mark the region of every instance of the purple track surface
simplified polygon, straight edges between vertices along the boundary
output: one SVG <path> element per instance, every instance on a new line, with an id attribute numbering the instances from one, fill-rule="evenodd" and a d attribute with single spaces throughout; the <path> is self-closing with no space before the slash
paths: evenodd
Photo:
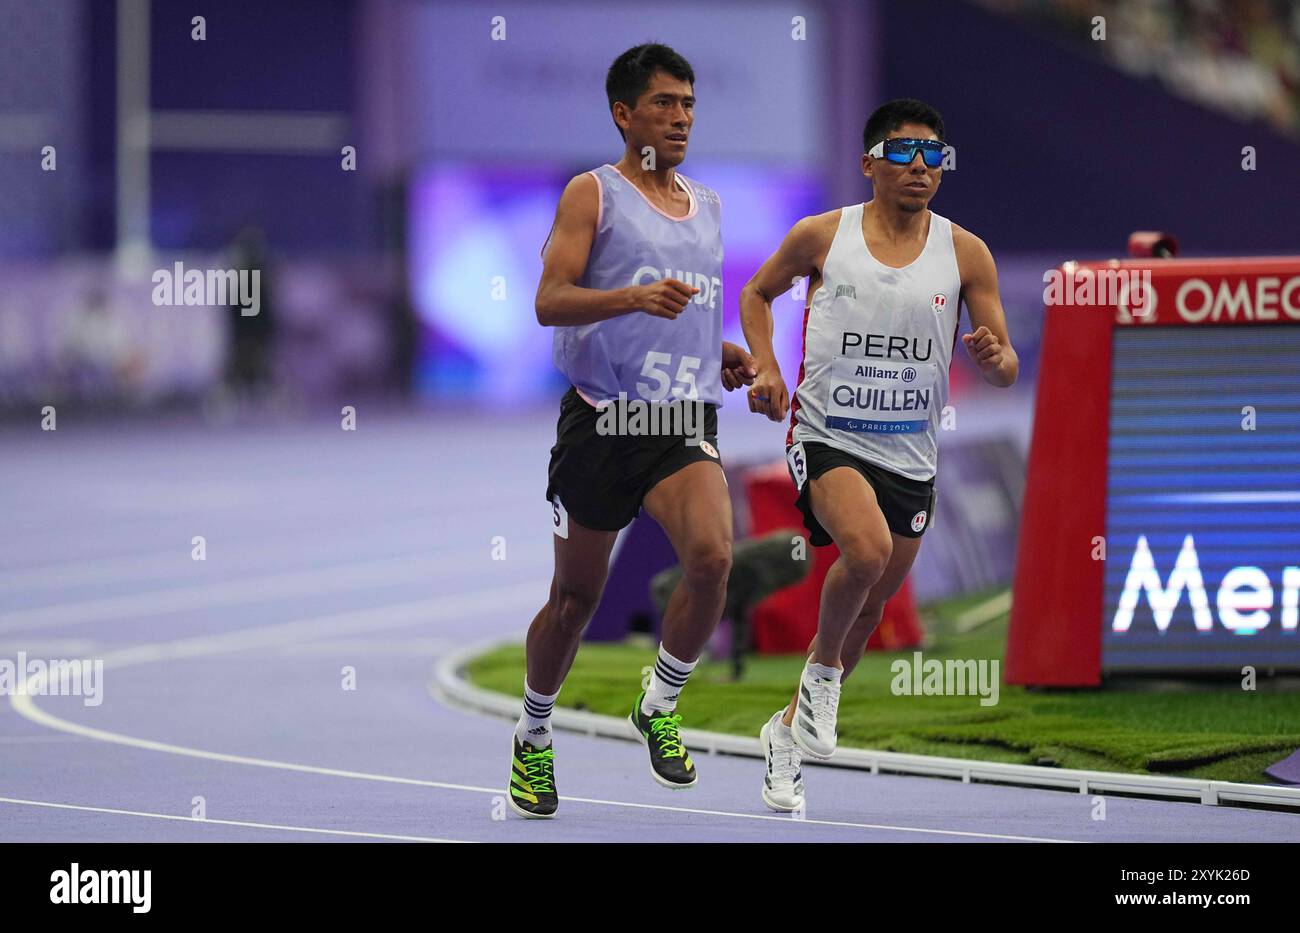
<path id="1" fill-rule="evenodd" d="M 561 816 L 548 823 L 499 818 L 508 770 L 510 723 L 442 706 L 427 691 L 435 659 L 468 642 L 520 636 L 544 597 L 550 571 L 550 530 L 542 490 L 554 419 L 551 411 L 499 420 L 466 415 L 371 413 L 362 405 L 357 432 L 343 432 L 335 422 L 211 426 L 184 422 L 85 425 L 61 414 L 57 433 L 10 426 L 0 435 L 0 658 L 104 659 L 102 704 L 90 707 L 78 696 L 39 696 L 24 717 L 25 697 L 0 701 L 0 841 L 339 841 L 399 838 L 481 841 L 973 841 L 1038 839 L 1092 841 L 1300 841 L 1300 815 L 1110 797 L 1105 820 L 1093 820 L 1093 798 L 1069 793 L 807 768 L 808 818 L 801 822 L 766 811 L 757 795 L 763 766 L 753 759 L 698 755 L 701 785 L 676 794 L 651 782 L 642 748 L 633 743 L 558 733 Z M 779 451 L 782 427 L 745 418 L 734 403 L 723 414 L 723 456 Z M 191 538 L 206 538 L 207 560 L 190 560 Z M 493 537 L 505 538 L 506 560 L 492 560 Z M 356 690 L 342 689 L 344 667 L 355 668 Z M 207 820 L 189 819 L 201 796 Z"/>

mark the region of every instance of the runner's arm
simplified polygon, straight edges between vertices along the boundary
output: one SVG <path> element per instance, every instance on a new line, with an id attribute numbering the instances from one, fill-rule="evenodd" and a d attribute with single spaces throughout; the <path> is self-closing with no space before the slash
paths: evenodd
<path id="1" fill-rule="evenodd" d="M 672 279 L 608 290 L 584 288 L 576 284 L 584 274 L 595 235 L 600 203 L 600 194 L 596 180 L 587 172 L 570 181 L 561 197 L 553 226 L 543 253 L 543 269 L 535 300 L 537 320 L 542 326 L 568 326 L 589 324 L 641 310 L 658 317 L 675 318 L 698 290 Z"/>
<path id="2" fill-rule="evenodd" d="M 740 313 L 742 328 L 754 359 L 757 375 L 748 397 L 750 410 L 765 415 L 772 421 L 783 421 L 789 406 L 789 393 L 780 372 L 772 341 L 774 326 L 772 303 L 775 298 L 789 290 L 800 277 L 814 274 L 828 247 L 826 215 L 803 218 L 791 229 L 778 249 L 763 264 L 742 290 L 740 298 Z"/>
<path id="3" fill-rule="evenodd" d="M 954 239 L 962 280 L 962 299 L 966 305 L 973 332 L 962 335 L 962 341 L 987 383 L 1000 387 L 1008 387 L 1016 381 L 1019 368 L 1018 356 L 1011 343 L 999 294 L 996 265 L 986 243 L 963 229 Z"/>
<path id="4" fill-rule="evenodd" d="M 823 216 L 804 217 L 792 227 L 779 247 L 762 265 L 741 291 L 739 305 L 742 328 L 751 352 L 760 368 L 770 366 L 778 369 L 772 342 L 774 323 L 771 303 L 778 297 L 791 289 L 799 278 L 816 273 L 816 261 L 825 252 Z"/>

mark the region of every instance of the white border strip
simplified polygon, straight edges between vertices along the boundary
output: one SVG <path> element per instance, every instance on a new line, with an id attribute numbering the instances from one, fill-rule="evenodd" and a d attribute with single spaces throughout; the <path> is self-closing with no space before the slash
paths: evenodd
<path id="1" fill-rule="evenodd" d="M 840 747 L 831 763 L 805 758 L 805 764 L 865 770 L 873 774 L 886 773 L 959 779 L 964 783 L 999 783 L 1070 791 L 1082 794 L 1117 794 L 1159 799 L 1191 800 L 1210 805 L 1229 802 L 1249 806 L 1280 806 L 1300 809 L 1300 788 L 1114 772 L 1066 769 Z M 463 676 L 463 670 L 476 656 L 516 641 L 494 641 L 475 644 L 441 658 L 435 668 L 430 689 L 438 699 L 456 706 L 513 720 L 518 716 L 520 699 L 473 686 Z M 556 707 L 551 722 L 558 728 L 607 738 L 634 739 L 624 718 Z M 685 728 L 681 733 L 689 746 L 697 751 L 760 758 L 764 757 L 758 738 Z"/>

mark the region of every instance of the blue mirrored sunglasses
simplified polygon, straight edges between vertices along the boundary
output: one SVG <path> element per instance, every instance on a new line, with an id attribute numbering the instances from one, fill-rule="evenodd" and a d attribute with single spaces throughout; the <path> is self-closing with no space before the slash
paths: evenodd
<path id="1" fill-rule="evenodd" d="M 917 152 L 920 151 L 925 165 L 931 168 L 939 168 L 943 162 L 946 145 L 943 141 L 912 138 L 889 138 L 876 144 L 867 154 L 873 157 L 885 159 L 893 164 L 910 165 L 914 159 Z"/>

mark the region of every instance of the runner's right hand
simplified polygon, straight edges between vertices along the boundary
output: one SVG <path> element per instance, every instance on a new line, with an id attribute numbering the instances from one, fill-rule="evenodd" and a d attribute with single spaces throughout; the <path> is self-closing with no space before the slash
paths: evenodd
<path id="1" fill-rule="evenodd" d="M 673 320 L 684 310 L 699 289 L 672 278 L 665 278 L 646 285 L 634 286 L 636 290 L 634 297 L 637 306 L 648 314 Z"/>
<path id="2" fill-rule="evenodd" d="M 779 422 L 784 419 L 789 407 L 789 396 L 786 386 L 779 370 L 775 365 L 761 367 L 748 393 L 750 411 L 765 414 L 770 420 Z"/>

